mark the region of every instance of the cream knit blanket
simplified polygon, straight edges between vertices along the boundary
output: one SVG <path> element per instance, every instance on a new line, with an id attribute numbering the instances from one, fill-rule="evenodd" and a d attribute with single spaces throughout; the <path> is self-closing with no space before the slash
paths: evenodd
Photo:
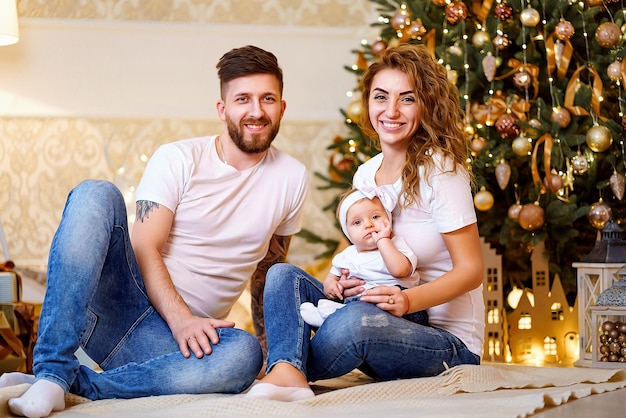
<path id="1" fill-rule="evenodd" d="M 317 417 L 411 416 L 430 417 L 525 417 L 546 406 L 560 405 L 574 399 L 626 387 L 626 370 L 582 368 L 564 368 L 536 367 L 500 364 L 489 364 L 478 366 L 460 366 L 452 368 L 436 377 L 411 379 L 386 382 L 374 382 L 361 375 L 348 376 L 344 384 L 317 382 L 312 386 L 318 395 L 310 400 L 289 403 L 246 399 L 241 395 L 225 395 L 221 394 L 160 396 L 125 400 L 118 399 L 91 401 L 72 395 L 66 397 L 66 411 L 55 413 L 51 417 L 147 417 L 156 418 L 191 417 L 280 417 L 284 416 Z M 0 389 L 0 416 L 10 416 L 6 400 L 24 393 L 28 384 Z"/>

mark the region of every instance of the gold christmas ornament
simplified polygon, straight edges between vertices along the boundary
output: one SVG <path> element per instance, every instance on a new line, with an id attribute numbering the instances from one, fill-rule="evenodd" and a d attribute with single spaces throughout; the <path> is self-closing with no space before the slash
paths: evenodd
<path id="1" fill-rule="evenodd" d="M 346 110 L 346 115 L 347 113 L 348 118 L 355 122 L 359 120 L 360 117 L 363 112 L 363 108 L 362 103 L 360 99 L 354 99 L 348 106 Z"/>
<path id="2" fill-rule="evenodd" d="M 474 155 L 476 155 L 480 154 L 480 153 L 487 143 L 487 142 L 484 138 L 480 137 L 475 137 L 470 143 L 470 149 Z"/>
<path id="3" fill-rule="evenodd" d="M 621 79 L 621 77 L 622 63 L 619 61 L 615 61 L 608 65 L 608 66 L 606 71 L 609 78 L 613 81 L 617 81 Z"/>
<path id="4" fill-rule="evenodd" d="M 532 148 L 532 141 L 528 138 L 522 135 L 517 137 L 512 143 L 512 149 L 515 154 L 519 156 L 527 156 L 531 154 Z"/>
<path id="5" fill-rule="evenodd" d="M 588 130 L 586 134 L 586 142 L 590 149 L 595 152 L 603 152 L 611 146 L 612 142 L 612 136 L 610 130 L 606 126 L 602 125 L 595 125 Z"/>
<path id="6" fill-rule="evenodd" d="M 571 122 L 571 115 L 569 111 L 565 108 L 560 106 L 552 110 L 553 111 L 551 115 L 551 120 L 558 123 L 561 128 L 566 128 Z"/>
<path id="7" fill-rule="evenodd" d="M 493 206 L 494 202 L 494 198 L 491 192 L 487 191 L 485 187 L 483 186 L 480 191 L 475 194 L 474 199 L 474 204 L 476 208 L 481 211 L 486 211 L 490 210 Z"/>
<path id="8" fill-rule="evenodd" d="M 447 78 L 450 83 L 454 85 L 456 85 L 458 81 L 458 73 L 456 70 L 452 70 L 450 66 L 448 65 L 446 65 L 447 74 Z"/>
<path id="9" fill-rule="evenodd" d="M 505 49 L 509 46 L 511 42 L 509 38 L 505 35 L 498 35 L 494 38 L 493 43 L 496 48 L 501 51 Z"/>
<path id="10" fill-rule="evenodd" d="M 508 210 L 507 214 L 509 218 L 517 220 L 519 217 L 520 212 L 522 208 L 522 206 L 519 202 L 510 206 Z"/>
<path id="11" fill-rule="evenodd" d="M 463 129 L 464 133 L 468 138 L 472 138 L 473 137 L 475 133 L 475 129 L 474 126 L 468 123 L 464 125 Z"/>
<path id="12" fill-rule="evenodd" d="M 496 63 L 496 59 L 491 52 L 487 52 L 489 53 L 483 58 L 482 63 L 482 67 L 486 78 L 490 83 L 494 79 L 497 67 Z"/>
<path id="13" fill-rule="evenodd" d="M 563 180 L 559 175 L 554 172 L 552 172 L 544 178 L 544 184 L 547 188 L 553 192 L 557 191 L 563 187 Z"/>
<path id="14" fill-rule="evenodd" d="M 479 48 L 483 46 L 483 45 L 491 40 L 489 33 L 483 30 L 478 30 L 473 34 L 472 39 L 472 43 L 475 47 Z"/>
<path id="15" fill-rule="evenodd" d="M 562 20 L 556 25 L 555 30 L 555 36 L 560 40 L 565 41 L 570 39 L 574 35 L 575 31 L 574 27 L 572 23 L 568 21 Z"/>
<path id="16" fill-rule="evenodd" d="M 525 134 L 528 136 L 536 139 L 540 134 L 542 129 L 542 125 L 540 121 L 537 119 L 533 118 L 528 121 L 528 126 L 525 131 Z"/>
<path id="17" fill-rule="evenodd" d="M 448 51 L 451 55 L 459 57 L 462 56 L 463 52 L 462 48 L 457 44 L 455 43 L 448 48 Z"/>
<path id="18" fill-rule="evenodd" d="M 396 30 L 400 30 L 409 25 L 411 22 L 410 14 L 406 8 L 401 8 L 396 11 L 390 22 L 391 26 Z"/>
<path id="19" fill-rule="evenodd" d="M 543 208 L 536 203 L 530 203 L 523 205 L 519 213 L 518 222 L 522 228 L 528 231 L 532 231 L 536 230 L 540 228 L 544 225 L 545 221 L 545 213 Z"/>
<path id="20" fill-rule="evenodd" d="M 621 35 L 621 30 L 615 23 L 611 22 L 604 22 L 597 27 L 595 35 L 596 39 L 601 46 L 608 49 L 612 48 L 619 42 Z"/>
<path id="21" fill-rule="evenodd" d="M 529 27 L 533 27 L 538 24 L 540 20 L 540 16 L 539 12 L 535 9 L 530 7 L 526 7 L 520 14 L 520 20 L 523 25 Z"/>
<path id="22" fill-rule="evenodd" d="M 408 32 L 409 34 L 412 39 L 417 39 L 423 37 L 427 32 L 427 30 L 423 23 L 421 19 L 418 18 L 413 22 L 409 25 Z"/>
<path id="23" fill-rule="evenodd" d="M 524 70 L 522 70 L 514 74 L 513 80 L 513 84 L 517 87 L 521 89 L 526 89 L 531 86 L 532 81 L 532 77 L 530 73 Z"/>
<path id="24" fill-rule="evenodd" d="M 501 190 L 504 190 L 507 186 L 510 179 L 511 173 L 511 166 L 503 159 L 496 165 L 495 172 L 496 179 Z"/>
<path id="25" fill-rule="evenodd" d="M 622 200 L 624 195 L 625 187 L 626 183 L 624 175 L 615 171 L 611 177 L 610 177 L 609 181 L 611 189 L 614 195 L 618 200 Z"/>
<path id="26" fill-rule="evenodd" d="M 585 173 L 588 169 L 589 167 L 589 163 L 587 159 L 578 151 L 576 156 L 572 159 L 572 165 L 574 173 L 577 174 L 581 175 Z"/>
<path id="27" fill-rule="evenodd" d="M 447 2 L 446 0 L 432 0 L 433 4 L 434 4 L 438 6 L 444 6 L 448 3 Z"/>
<path id="28" fill-rule="evenodd" d="M 600 197 L 599 201 L 591 205 L 590 209 L 587 216 L 590 223 L 594 228 L 598 229 L 602 229 L 608 221 L 612 216 L 612 210 Z"/>

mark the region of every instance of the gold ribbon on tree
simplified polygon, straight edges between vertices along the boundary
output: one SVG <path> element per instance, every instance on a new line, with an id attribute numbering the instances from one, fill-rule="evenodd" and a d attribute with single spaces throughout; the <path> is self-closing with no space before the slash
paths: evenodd
<path id="1" fill-rule="evenodd" d="M 491 98 L 484 104 L 473 103 L 471 109 L 471 115 L 476 121 L 483 124 L 487 124 L 487 122 L 494 122 L 500 116 L 506 113 L 509 111 L 517 116 L 521 120 L 526 120 L 526 113 L 530 110 L 530 105 L 528 101 L 521 99 L 518 95 L 513 95 L 507 103 L 502 96 L 495 96 Z"/>
<path id="2" fill-rule="evenodd" d="M 477 17 L 479 21 L 484 22 L 491 10 L 493 4 L 493 0 L 473 0 L 472 11 Z"/>
<path id="3" fill-rule="evenodd" d="M 538 78 L 540 70 L 538 66 L 530 64 L 525 64 L 517 59 L 511 58 L 507 63 L 508 67 L 512 67 L 512 70 L 494 79 L 501 80 L 513 75 L 517 72 L 525 70 L 530 74 L 533 88 L 534 92 L 533 99 L 537 98 L 539 91 L 539 82 Z"/>
<path id="4" fill-rule="evenodd" d="M 533 150 L 531 162 L 531 170 L 533 181 L 534 183 L 539 185 L 541 194 L 545 194 L 548 189 L 561 201 L 568 202 L 568 199 L 562 197 L 557 194 L 558 189 L 554 189 L 553 184 L 549 177 L 551 174 L 551 155 L 554 142 L 553 137 L 548 132 L 538 139 Z M 539 172 L 537 160 L 537 156 L 539 147 L 543 142 L 544 146 L 543 159 L 546 182 L 542 181 Z"/>
<path id="5" fill-rule="evenodd" d="M 568 68 L 573 54 L 573 46 L 569 40 L 564 40 L 564 48 L 560 60 L 556 61 L 556 49 L 554 39 L 554 35 L 549 35 L 545 41 L 547 57 L 547 64 L 548 74 L 552 76 L 556 67 L 557 69 L 557 77 L 561 79 L 565 77 Z"/>
<path id="6" fill-rule="evenodd" d="M 543 194 L 547 191 L 544 183 L 541 179 L 538 168 L 537 157 L 539 146 L 544 142 L 544 170 L 547 177 L 551 172 L 551 155 L 553 143 L 553 138 L 548 132 L 538 139 L 533 150 L 531 164 L 531 171 L 534 184 L 539 184 L 541 193 Z M 547 181 L 548 185 L 553 193 L 557 191 L 552 190 L 552 182 Z"/>
<path id="7" fill-rule="evenodd" d="M 571 78 L 566 88 L 564 103 L 564 105 L 573 115 L 580 116 L 586 116 L 590 113 L 583 107 L 574 105 L 574 101 L 577 89 L 580 87 L 581 83 L 579 79 L 579 75 L 583 70 L 587 70 L 593 75 L 593 81 L 591 89 L 592 103 L 592 107 L 596 116 L 603 120 L 607 119 L 600 116 L 600 106 L 603 87 L 601 77 L 593 67 L 584 65 L 576 69 Z"/>

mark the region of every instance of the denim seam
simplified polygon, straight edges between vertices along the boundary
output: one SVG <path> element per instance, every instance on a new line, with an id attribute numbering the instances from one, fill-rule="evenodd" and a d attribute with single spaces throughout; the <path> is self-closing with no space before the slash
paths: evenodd
<path id="1" fill-rule="evenodd" d="M 100 366 L 104 369 L 106 366 L 115 355 L 123 346 L 128 339 L 130 335 L 139 324 L 148 316 L 155 310 L 151 305 L 132 325 L 116 345 L 113 349 L 101 363 Z"/>

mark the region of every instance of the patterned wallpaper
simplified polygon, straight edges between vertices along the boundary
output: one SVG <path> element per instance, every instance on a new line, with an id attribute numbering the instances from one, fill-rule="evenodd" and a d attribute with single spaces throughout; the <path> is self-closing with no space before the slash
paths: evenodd
<path id="1" fill-rule="evenodd" d="M 192 0 L 41 0 L 18 0 L 18 12 L 21 17 L 46 18 L 101 19 L 141 21 L 184 22 L 294 26 L 345 27 L 367 25 L 371 17 L 372 3 L 366 0 Z"/>

